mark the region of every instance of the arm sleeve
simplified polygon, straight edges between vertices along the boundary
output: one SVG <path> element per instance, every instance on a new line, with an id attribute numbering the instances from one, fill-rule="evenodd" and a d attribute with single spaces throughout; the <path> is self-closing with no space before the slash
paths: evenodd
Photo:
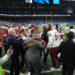
<path id="1" fill-rule="evenodd" d="M 26 39 L 27 40 L 24 40 L 23 44 L 23 48 L 25 51 L 28 47 L 29 49 L 28 44 L 30 40 L 31 39 Z"/>
<path id="2" fill-rule="evenodd" d="M 49 41 L 47 47 L 47 48 L 51 48 L 49 47 L 53 46 L 54 38 L 53 36 L 49 36 Z"/>
<path id="3" fill-rule="evenodd" d="M 11 43 L 13 45 L 18 45 L 19 41 L 14 38 L 12 38 Z"/>
<path id="4" fill-rule="evenodd" d="M 10 56 L 5 55 L 4 57 L 0 58 L 0 64 L 2 64 L 6 62 L 9 58 Z"/>
<path id="5" fill-rule="evenodd" d="M 14 38 L 9 38 L 7 41 L 7 51 L 10 47 L 11 46 L 17 46 L 19 43 L 19 41 Z"/>
<path id="6" fill-rule="evenodd" d="M 43 49 L 45 48 L 46 44 L 44 41 L 42 45 L 39 43 L 37 45 L 38 48 Z"/>
<path id="7" fill-rule="evenodd" d="M 24 39 L 23 46 L 28 45 L 28 43 L 29 43 L 31 39 L 29 38 L 28 37 L 25 41 Z"/>

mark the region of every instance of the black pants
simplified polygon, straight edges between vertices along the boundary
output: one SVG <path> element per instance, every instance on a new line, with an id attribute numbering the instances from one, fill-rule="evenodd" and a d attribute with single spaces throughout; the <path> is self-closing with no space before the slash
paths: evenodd
<path id="1" fill-rule="evenodd" d="M 0 48 L 0 59 L 2 55 L 2 48 Z"/>
<path id="2" fill-rule="evenodd" d="M 21 70 L 24 66 L 25 60 L 25 54 L 21 55 L 21 61 L 20 68 Z"/>
<path id="3" fill-rule="evenodd" d="M 11 57 L 11 61 L 10 68 L 10 75 L 19 75 L 19 59 L 14 57 L 15 58 Z"/>
<path id="4" fill-rule="evenodd" d="M 40 62 L 27 61 L 28 70 L 31 72 L 31 75 L 35 74 L 36 75 L 41 75 L 40 72 Z"/>
<path id="5" fill-rule="evenodd" d="M 63 67 L 62 75 L 73 75 L 74 69 L 74 67 L 70 67 L 64 64 L 62 65 Z"/>
<path id="6" fill-rule="evenodd" d="M 49 49 L 46 54 L 44 51 L 44 60 L 43 60 L 46 65 L 47 63 L 47 58 L 49 53 Z"/>

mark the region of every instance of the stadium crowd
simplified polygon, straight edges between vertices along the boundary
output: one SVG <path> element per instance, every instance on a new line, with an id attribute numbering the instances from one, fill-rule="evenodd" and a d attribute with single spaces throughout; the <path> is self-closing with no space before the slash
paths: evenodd
<path id="1" fill-rule="evenodd" d="M 22 72 L 22 68 L 24 67 L 24 64 L 26 64 L 26 66 L 31 75 L 41 75 L 41 70 L 40 63 L 42 55 L 43 52 L 44 54 L 43 63 L 45 66 L 46 67 L 48 66 L 47 63 L 48 54 L 50 54 L 53 67 L 49 68 L 52 70 L 56 70 L 57 68 L 57 64 L 55 63 L 58 63 L 59 64 L 62 71 L 62 75 L 73 75 L 75 63 L 74 57 L 75 59 L 75 50 L 74 52 L 75 46 L 75 39 L 74 41 L 75 37 L 74 35 L 75 33 L 75 29 L 73 28 L 73 24 L 72 26 L 66 25 L 66 26 L 63 30 L 62 25 L 57 26 L 59 25 L 53 26 L 55 25 L 49 25 L 49 24 L 45 26 L 41 29 L 40 26 L 30 25 L 32 26 L 24 25 L 19 25 L 21 26 L 14 25 L 10 26 L 4 25 L 6 26 L 0 26 L 0 64 L 4 63 L 6 61 L 1 61 L 7 59 L 10 57 L 10 75 L 19 75 L 20 72 Z M 4 58 L 2 57 L 2 53 L 3 47 L 4 49 L 7 53 L 7 56 L 9 57 L 4 56 Z M 63 35 L 65 31 L 66 38 L 64 40 L 64 36 Z M 21 60 L 19 59 L 20 57 L 21 59 Z"/>

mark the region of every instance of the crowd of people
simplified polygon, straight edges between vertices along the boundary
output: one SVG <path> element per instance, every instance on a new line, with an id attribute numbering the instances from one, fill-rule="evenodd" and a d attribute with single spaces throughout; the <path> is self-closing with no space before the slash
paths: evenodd
<path id="1" fill-rule="evenodd" d="M 53 26 L 55 25 L 49 25 L 49 24 L 45 26 L 41 29 L 40 26 L 31 25 L 31 26 L 26 25 L 22 25 L 18 26 L 16 25 L 8 26 L 6 25 L 2 27 L 1 25 L 0 28 L 0 64 L 4 63 L 10 56 L 10 75 L 19 75 L 20 72 L 22 72 L 22 69 L 26 63 L 26 68 L 27 68 L 31 75 L 41 75 L 41 70 L 40 63 L 42 55 L 42 53 L 44 54 L 43 63 L 45 66 L 45 67 L 49 66 L 47 64 L 48 54 L 50 54 L 51 58 L 51 60 L 53 67 L 50 68 L 52 71 L 57 69 L 57 63 L 58 63 L 62 71 L 62 75 L 73 75 L 75 63 L 74 57 L 75 59 L 75 55 L 74 52 L 75 54 L 74 48 L 75 50 L 75 29 L 73 28 L 73 24 L 72 26 L 66 25 L 65 29 L 64 27 L 63 29 L 62 25 L 57 26 L 59 25 Z M 5 50 L 7 53 L 8 54 L 3 57 L 2 56 L 2 50 Z M 64 31 L 66 36 L 64 40 Z M 19 56 L 22 59 L 20 60 L 19 61 Z"/>

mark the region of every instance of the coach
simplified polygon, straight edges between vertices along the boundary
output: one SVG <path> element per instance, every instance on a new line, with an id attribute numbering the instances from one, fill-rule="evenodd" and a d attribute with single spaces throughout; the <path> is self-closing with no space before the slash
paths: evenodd
<path id="1" fill-rule="evenodd" d="M 26 42 L 25 40 L 24 45 L 28 44 L 27 45 L 30 43 L 34 44 L 33 47 L 28 47 L 27 51 L 26 52 L 25 57 L 27 61 L 28 68 L 31 73 L 31 75 L 35 74 L 36 75 L 40 75 L 40 58 L 41 58 L 40 54 L 40 50 L 44 48 L 45 46 L 44 40 L 43 42 L 41 42 L 39 41 L 40 35 L 36 30 L 33 34 L 33 38 L 26 39 Z"/>
<path id="2" fill-rule="evenodd" d="M 18 43 L 18 39 L 17 41 L 15 37 L 16 33 L 14 29 L 9 29 L 8 32 L 9 36 L 8 36 L 7 40 L 6 44 L 7 42 L 7 50 L 11 48 L 12 48 L 13 52 L 13 53 L 10 58 L 11 58 L 10 71 L 10 75 L 15 75 L 13 74 L 14 72 L 15 74 L 16 75 L 19 75 L 19 61 L 18 56 L 19 56 Z"/>

